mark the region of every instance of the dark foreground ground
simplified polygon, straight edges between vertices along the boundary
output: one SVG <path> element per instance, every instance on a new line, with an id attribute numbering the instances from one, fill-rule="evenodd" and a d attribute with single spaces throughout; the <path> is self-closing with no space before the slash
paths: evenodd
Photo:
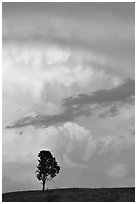
<path id="1" fill-rule="evenodd" d="M 44 192 L 40 191 L 25 191 L 6 193 L 2 194 L 2 201 L 5 202 L 135 202 L 135 188 L 100 188 L 96 189 L 78 188 L 69 188 L 67 189 L 60 189 L 48 190 Z"/>

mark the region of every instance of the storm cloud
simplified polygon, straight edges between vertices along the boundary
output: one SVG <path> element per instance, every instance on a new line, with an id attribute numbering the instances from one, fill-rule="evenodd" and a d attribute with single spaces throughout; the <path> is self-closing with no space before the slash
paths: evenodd
<path id="1" fill-rule="evenodd" d="M 38 152 L 42 149 L 48 149 L 53 152 L 62 169 L 60 174 L 57 179 L 57 183 L 58 187 L 69 187 L 76 186 L 82 187 L 101 186 L 105 187 L 127 185 L 134 186 L 134 168 L 135 136 L 134 131 L 135 109 L 135 4 L 132 2 L 78 2 L 39 2 L 3 2 L 2 7 L 2 39 L 3 43 L 2 52 L 2 64 L 3 68 L 2 75 L 2 110 L 2 123 L 3 131 L 2 139 L 3 175 L 4 191 L 20 190 L 40 188 L 40 184 L 36 180 L 34 172 L 37 163 L 36 159 Z"/>

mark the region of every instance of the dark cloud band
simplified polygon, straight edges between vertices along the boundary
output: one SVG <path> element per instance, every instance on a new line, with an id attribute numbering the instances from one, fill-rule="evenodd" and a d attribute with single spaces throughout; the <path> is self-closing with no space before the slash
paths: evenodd
<path id="1" fill-rule="evenodd" d="M 30 125 L 32 125 L 36 127 L 41 127 L 45 128 L 51 125 L 53 125 L 65 122 L 74 120 L 76 118 L 81 116 L 85 116 L 87 117 L 94 113 L 93 112 L 89 106 L 89 105 L 93 105 L 96 104 L 98 108 L 98 106 L 106 106 L 115 104 L 116 102 L 121 103 L 129 103 L 129 98 L 133 97 L 135 94 L 135 81 L 131 79 L 126 79 L 123 84 L 122 84 L 117 87 L 111 89 L 103 90 L 99 90 L 95 92 L 93 92 L 87 95 L 88 94 L 80 94 L 74 97 L 69 97 L 64 99 L 63 104 L 63 105 L 65 109 L 61 114 L 41 116 L 40 115 L 23 117 L 19 120 L 14 123 L 16 124 L 6 126 L 6 128 L 18 128 Z M 118 110 L 116 106 L 110 109 L 110 111 L 116 114 Z M 108 115 L 110 115 L 109 112 Z"/>

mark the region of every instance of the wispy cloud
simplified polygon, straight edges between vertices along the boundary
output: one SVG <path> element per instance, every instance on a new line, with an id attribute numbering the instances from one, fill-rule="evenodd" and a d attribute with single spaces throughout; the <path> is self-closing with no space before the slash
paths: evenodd
<path id="1" fill-rule="evenodd" d="M 39 115 L 38 117 L 26 116 L 17 121 L 12 125 L 6 126 L 9 128 L 14 128 L 23 127 L 29 125 L 33 125 L 36 127 L 40 127 L 44 126 L 46 127 L 50 125 L 61 123 L 68 121 L 70 121 L 82 115 L 89 116 L 92 114 L 92 108 L 86 105 L 91 105 L 98 104 L 97 108 L 103 105 L 103 106 L 107 106 L 112 104 L 116 102 L 126 103 L 130 102 L 128 100 L 129 98 L 134 96 L 135 82 L 134 80 L 128 79 L 122 84 L 114 88 L 105 90 L 101 90 L 94 92 L 90 94 L 80 94 L 77 96 L 73 97 L 69 97 L 65 99 L 64 98 L 64 102 L 63 107 L 64 105 L 65 109 L 62 113 L 50 116 Z M 93 113 L 94 113 L 94 109 L 93 108 Z"/>
<path id="2" fill-rule="evenodd" d="M 122 84 L 121 84 L 118 86 L 111 89 L 105 90 L 99 90 L 88 95 L 87 94 L 83 94 L 79 95 L 76 97 L 70 97 L 65 99 L 64 101 L 64 105 L 67 106 L 83 104 L 101 104 L 115 102 L 123 102 L 127 99 L 132 96 L 134 96 L 135 92 L 135 81 L 130 79 L 128 79 Z"/>

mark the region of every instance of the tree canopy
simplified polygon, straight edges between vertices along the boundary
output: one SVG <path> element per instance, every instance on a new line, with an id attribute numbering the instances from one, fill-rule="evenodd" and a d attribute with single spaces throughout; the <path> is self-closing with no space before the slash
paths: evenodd
<path id="1" fill-rule="evenodd" d="M 42 150 L 38 155 L 39 160 L 38 158 L 39 165 L 38 163 L 37 169 L 36 171 L 38 180 L 41 180 L 42 182 L 43 188 L 43 192 L 45 189 L 45 183 L 46 183 L 52 179 L 58 174 L 60 170 L 60 166 L 58 164 L 56 160 L 53 156 L 49 150 Z"/>

